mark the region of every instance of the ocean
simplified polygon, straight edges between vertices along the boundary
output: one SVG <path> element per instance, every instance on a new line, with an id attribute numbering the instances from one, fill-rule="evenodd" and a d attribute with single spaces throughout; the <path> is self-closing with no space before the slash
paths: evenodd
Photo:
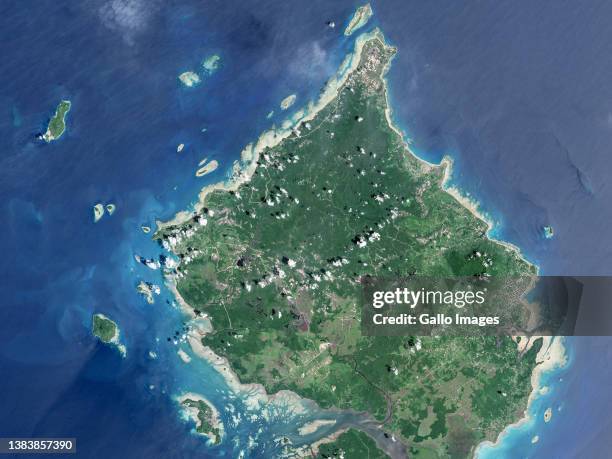
<path id="1" fill-rule="evenodd" d="M 4 224 L 0 245 L 3 294 L 0 327 L 0 430 L 1 436 L 75 436 L 82 456 L 234 457 L 251 442 L 250 457 L 268 457 L 276 451 L 275 436 L 288 434 L 310 417 L 327 416 L 314 409 L 298 420 L 280 414 L 268 420 L 224 417 L 229 440 L 213 448 L 191 433 L 193 425 L 183 420 L 173 397 L 188 390 L 203 394 L 214 403 L 233 403 L 237 413 L 246 411 L 216 371 L 198 358 L 185 365 L 176 352 L 186 344 L 167 342 L 184 321 L 170 292 L 164 288 L 151 306 L 135 291 L 141 279 L 164 286 L 161 274 L 135 262 L 134 255 L 155 258 L 162 250 L 141 229 L 192 205 L 201 186 L 224 179 L 244 146 L 287 115 L 278 108 L 282 99 L 295 92 L 297 109 L 313 99 L 353 46 L 354 37 L 346 38 L 341 33 L 358 3 L 314 1 L 300 7 L 284 2 L 170 2 L 135 0 L 112 0 L 104 2 L 41 1 L 0 4 L 0 48 L 4 64 L 0 77 L 0 211 Z M 610 5 L 594 2 L 577 10 L 572 4 L 472 5 L 388 1 L 373 3 L 374 17 L 364 31 L 378 25 L 399 51 L 389 75 L 393 117 L 420 156 L 436 162 L 447 153 L 455 159 L 453 183 L 474 197 L 497 224 L 494 235 L 517 244 L 547 274 L 607 274 L 610 270 L 610 241 L 604 237 L 609 218 L 606 150 L 612 135 L 607 60 L 610 30 L 603 20 Z M 550 423 L 507 436 L 499 447 L 512 458 L 517 450 L 529 457 L 580 457 L 573 452 L 590 451 L 589 457 L 601 457 L 609 427 L 605 410 L 610 376 L 605 363 L 612 349 L 609 338 L 568 339 L 569 366 L 550 382 L 549 399 L 533 406 L 535 417 L 544 404 L 564 408 Z M 118 322 L 127 351 L 126 359 L 91 336 L 91 315 L 100 311 Z M 38 140 L 61 98 L 72 101 L 65 134 L 50 145 Z M 191 89 L 176 79 L 184 71 L 201 71 L 201 61 L 214 53 L 221 57 L 220 68 Z M 198 179 L 193 175 L 203 157 L 220 161 L 219 170 Z M 116 203 L 117 211 L 93 224 L 93 204 Z M 551 224 L 556 232 L 552 241 L 542 238 L 542 226 Z M 577 436 L 574 422 L 580 412 L 581 425 Z M 537 434 L 541 440 L 532 447 L 531 438 Z"/>

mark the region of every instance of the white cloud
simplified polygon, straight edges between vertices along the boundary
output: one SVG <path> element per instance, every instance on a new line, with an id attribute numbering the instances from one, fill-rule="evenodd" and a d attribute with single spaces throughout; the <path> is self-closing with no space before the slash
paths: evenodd
<path id="1" fill-rule="evenodd" d="M 133 44 L 136 35 L 145 29 L 152 13 L 157 7 L 156 2 L 141 0 L 110 0 L 99 9 L 100 18 L 105 26 L 112 30 L 117 31 L 128 44 Z"/>
<path id="2" fill-rule="evenodd" d="M 289 71 L 294 75 L 302 77 L 325 76 L 333 74 L 333 69 L 328 61 L 328 54 L 317 41 L 305 44 L 300 47 L 295 54 L 296 56 L 292 63 L 289 66 Z"/>

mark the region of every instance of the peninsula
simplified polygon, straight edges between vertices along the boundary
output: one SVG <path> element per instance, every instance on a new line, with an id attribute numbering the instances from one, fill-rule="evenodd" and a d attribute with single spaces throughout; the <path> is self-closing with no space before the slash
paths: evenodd
<path id="1" fill-rule="evenodd" d="M 406 446 L 412 457 L 450 458 L 471 456 L 480 442 L 495 439 L 504 428 L 522 417 L 532 390 L 531 377 L 542 342 L 540 338 L 521 350 L 514 337 L 369 337 L 361 334 L 359 300 L 362 293 L 361 280 L 370 276 L 506 276 L 533 275 L 538 271 L 513 247 L 487 237 L 488 224 L 443 187 L 450 163 L 432 165 L 414 156 L 390 119 L 385 75 L 397 50 L 387 44 L 379 30 L 357 38 L 356 51 L 344 67 L 349 69 L 315 111 L 308 113 L 287 132 L 267 135 L 243 157 L 243 167 L 229 183 L 205 188 L 193 213 L 181 213 L 174 221 L 159 225 L 156 240 L 182 260 L 178 267 L 165 271 L 192 314 L 206 313 L 214 329 L 201 336 L 201 344 L 227 360 L 243 383 L 261 383 L 270 394 L 286 389 L 316 402 L 323 408 L 349 409 L 370 414 L 388 435 Z M 350 430 L 329 446 L 333 452 L 363 435 Z"/>

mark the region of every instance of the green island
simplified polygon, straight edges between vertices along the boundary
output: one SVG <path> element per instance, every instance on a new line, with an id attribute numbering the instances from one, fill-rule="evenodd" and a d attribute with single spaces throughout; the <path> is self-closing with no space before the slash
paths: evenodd
<path id="1" fill-rule="evenodd" d="M 207 315 L 215 329 L 201 338 L 203 344 L 227 359 L 243 383 L 261 383 L 270 394 L 286 388 L 327 408 L 349 409 L 370 414 L 416 458 L 469 458 L 482 440 L 494 440 L 505 427 L 521 418 L 526 408 L 541 338 L 522 351 L 512 337 L 367 337 L 360 332 L 360 280 L 368 276 L 501 276 L 533 274 L 537 271 L 512 247 L 487 238 L 487 224 L 442 188 L 448 165 L 434 166 L 415 157 L 389 121 L 385 74 L 396 50 L 386 44 L 380 31 L 369 35 L 361 50 L 360 59 L 334 97 L 310 121 L 300 123 L 287 138 L 259 153 L 250 179 L 207 193 L 201 206 L 189 219 L 162 226 L 155 237 L 182 260 L 172 273 L 179 293 L 196 315 Z M 328 453 L 347 447 L 361 449 L 365 434 L 351 431 L 320 449 Z M 371 457 L 381 457 L 372 448 Z"/>
<path id="2" fill-rule="evenodd" d="M 126 349 L 124 345 L 120 343 L 120 332 L 116 323 L 104 315 L 99 313 L 93 314 L 92 325 L 92 334 L 106 344 L 114 345 L 124 357 L 126 354 Z"/>
<path id="3" fill-rule="evenodd" d="M 55 114 L 51 119 L 48 125 L 47 130 L 43 136 L 43 138 L 46 142 L 50 142 L 57 139 L 62 136 L 64 132 L 66 127 L 65 120 L 67 114 L 70 110 L 71 106 L 71 102 L 68 100 L 62 100 L 57 107 Z"/>
<path id="4" fill-rule="evenodd" d="M 182 406 L 191 411 L 192 418 L 196 423 L 196 432 L 205 436 L 210 440 L 211 444 L 220 444 L 223 434 L 223 427 L 219 420 L 217 411 L 208 401 L 195 394 L 187 394 L 179 400 Z"/>

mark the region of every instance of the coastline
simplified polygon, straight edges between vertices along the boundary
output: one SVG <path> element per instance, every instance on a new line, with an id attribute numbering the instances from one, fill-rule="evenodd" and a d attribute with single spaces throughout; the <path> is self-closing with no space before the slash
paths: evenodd
<path id="1" fill-rule="evenodd" d="M 563 343 L 565 337 L 543 337 L 534 336 L 527 340 L 522 336 L 521 342 L 517 344 L 520 352 L 527 352 L 535 340 L 542 338 L 543 340 L 542 346 L 536 357 L 536 361 L 537 365 L 534 369 L 531 376 L 531 384 L 532 388 L 523 417 L 517 421 L 505 427 L 498 435 L 494 443 L 488 440 L 484 441 L 477 445 L 473 457 L 478 458 L 482 448 L 495 448 L 499 447 L 510 432 L 510 429 L 519 428 L 531 421 L 535 420 L 534 416 L 528 412 L 539 396 L 544 395 L 548 392 L 548 386 L 541 386 L 542 376 L 552 371 L 565 367 L 568 362 L 568 358 L 565 347 Z"/>
<path id="2" fill-rule="evenodd" d="M 198 196 L 198 200 L 191 211 L 185 210 L 176 213 L 174 217 L 167 221 L 156 220 L 156 233 L 166 228 L 182 224 L 191 218 L 194 212 L 198 213 L 204 208 L 207 195 L 215 190 L 234 191 L 241 185 L 249 181 L 255 171 L 260 154 L 267 148 L 274 148 L 293 133 L 295 128 L 299 123 L 310 121 L 337 96 L 339 91 L 350 75 L 357 67 L 360 61 L 363 48 L 366 43 L 372 39 L 378 39 L 388 47 L 381 30 L 377 28 L 370 32 L 361 34 L 356 38 L 354 51 L 346 56 L 340 66 L 336 75 L 330 79 L 324 88 L 317 102 L 310 102 L 303 111 L 303 116 L 290 119 L 291 125 L 285 128 L 272 128 L 262 133 L 257 140 L 246 145 L 241 154 L 241 161 L 234 163 L 231 176 L 228 180 L 208 185 L 201 189 Z"/>
<path id="3" fill-rule="evenodd" d="M 210 418 L 211 425 L 214 429 L 218 429 L 219 434 L 219 438 L 217 439 L 210 438 L 208 434 L 202 433 L 196 431 L 198 435 L 202 435 L 209 438 L 213 443 L 221 442 L 225 433 L 224 425 L 221 419 L 219 410 L 205 397 L 199 394 L 192 392 L 187 392 L 175 397 L 176 402 L 180 405 L 182 413 L 185 419 L 193 421 L 196 425 L 196 429 L 200 427 L 202 421 L 198 418 L 199 410 L 196 408 L 184 405 L 184 401 L 191 400 L 204 403 L 210 410 L 212 414 Z"/>
<path id="4" fill-rule="evenodd" d="M 443 175 L 440 185 L 443 191 L 448 193 L 474 216 L 483 222 L 487 225 L 486 238 L 503 246 L 510 250 L 515 252 L 523 261 L 536 269 L 536 275 L 539 275 L 540 270 L 539 266 L 529 261 L 522 252 L 518 246 L 509 242 L 493 237 L 491 233 L 495 226 L 493 220 L 480 210 L 480 204 L 477 200 L 469 198 L 462 193 L 460 189 L 450 184 L 454 162 L 451 156 L 445 155 L 439 163 L 433 163 L 426 160 L 414 152 L 410 147 L 411 142 L 394 122 L 392 116 L 393 115 L 392 106 L 389 96 L 389 84 L 386 76 L 396 55 L 393 55 L 382 71 L 381 78 L 384 84 L 385 98 L 386 103 L 385 116 L 389 127 L 397 134 L 404 145 L 408 154 L 409 154 L 423 165 L 427 169 L 443 168 Z M 391 46 L 382 36 L 381 40 L 387 46 Z M 377 28 L 372 32 L 382 32 Z"/>
<path id="5" fill-rule="evenodd" d="M 186 302 L 182 297 L 178 291 L 175 276 L 167 274 L 164 274 L 165 281 L 164 284 L 170 291 L 176 299 L 177 303 L 178 303 L 183 314 L 184 314 L 191 319 L 195 319 L 196 315 L 192 308 Z"/>
<path id="6" fill-rule="evenodd" d="M 202 177 L 210 173 L 211 173 L 217 169 L 219 165 L 218 161 L 214 160 L 210 161 L 211 162 L 206 163 L 206 158 L 204 161 L 200 163 L 201 167 L 196 171 L 195 176 L 198 177 Z"/>
<path id="7" fill-rule="evenodd" d="M 207 195 L 215 191 L 232 191 L 250 180 L 256 168 L 260 154 L 267 148 L 273 148 L 291 135 L 298 124 L 311 120 L 323 109 L 337 97 L 340 90 L 357 67 L 360 61 L 364 45 L 372 39 L 379 39 L 384 45 L 389 46 L 378 28 L 370 32 L 361 34 L 355 40 L 355 50 L 344 58 L 336 75 L 328 81 L 317 102 L 310 102 L 305 109 L 299 111 L 300 116 L 290 117 L 290 124 L 278 129 L 272 128 L 262 133 L 257 140 L 246 145 L 241 154 L 241 160 L 234 162 L 231 175 L 228 180 L 207 185 L 200 190 L 197 201 L 192 210 L 179 211 L 173 218 L 164 222 L 157 219 L 153 239 L 161 231 L 166 228 L 179 225 L 191 219 L 194 213 L 200 213 L 205 206 Z M 176 278 L 165 273 L 165 283 L 177 300 L 183 313 L 195 321 L 198 325 L 188 333 L 188 342 L 194 354 L 208 362 L 222 375 L 231 390 L 238 394 L 244 395 L 247 408 L 252 410 L 261 409 L 267 406 L 287 406 L 293 414 L 302 414 L 306 412 L 303 399 L 293 392 L 286 390 L 282 390 L 273 394 L 268 394 L 263 385 L 255 383 L 242 384 L 227 359 L 216 354 L 209 348 L 202 344 L 201 339 L 213 325 L 205 318 L 197 321 L 193 310 L 180 295 L 177 288 Z M 328 441 L 333 441 L 333 435 L 330 435 Z M 204 321 L 207 326 L 201 326 Z M 343 432 L 337 432 L 338 436 Z"/>
<path id="8" fill-rule="evenodd" d="M 234 161 L 231 174 L 227 180 L 207 185 L 201 189 L 192 210 L 184 210 L 177 213 L 169 221 L 156 221 L 157 227 L 155 234 L 166 228 L 179 225 L 191 219 L 195 213 L 200 213 L 205 207 L 207 196 L 214 191 L 233 191 L 250 180 L 256 168 L 260 154 L 267 148 L 273 148 L 295 132 L 299 124 L 311 120 L 324 108 L 337 97 L 339 91 L 359 64 L 364 45 L 372 39 L 379 39 L 385 47 L 392 47 L 386 40 L 379 28 L 360 35 L 355 39 L 355 50 L 344 58 L 336 75 L 329 80 L 317 101 L 308 103 L 307 107 L 282 124 L 281 128 L 272 128 L 262 133 L 257 140 L 246 145 L 242 151 L 240 161 Z M 262 408 L 262 405 L 282 403 L 289 405 L 295 414 L 304 413 L 303 399 L 292 391 L 281 391 L 268 395 L 263 385 L 255 383 L 242 384 L 225 357 L 219 356 L 200 342 L 205 331 L 189 333 L 188 341 L 194 353 L 208 362 L 222 375 L 231 389 L 246 396 L 249 409 Z M 505 247 L 513 252 L 539 273 L 539 267 L 526 259 L 519 247 L 507 241 L 500 240 L 490 236 L 495 223 L 479 210 L 480 205 L 477 201 L 467 197 L 457 188 L 449 184 L 452 176 L 453 159 L 446 155 L 439 164 L 431 163 L 420 157 L 411 150 L 409 141 L 393 122 L 386 75 L 393 60 L 393 56 L 383 69 L 381 76 L 384 86 L 386 105 L 385 115 L 389 126 L 399 137 L 407 152 L 423 164 L 426 169 L 442 168 L 443 172 L 440 187 L 455 199 L 473 215 L 487 225 L 486 238 Z M 528 412 L 533 400 L 538 396 L 542 374 L 565 364 L 565 349 L 561 340 L 544 337 L 544 343 L 536 359 L 537 364 L 531 375 L 532 388 L 525 411 L 525 417 L 506 427 L 499 434 L 494 444 L 489 441 L 483 442 L 476 447 L 475 456 L 483 445 L 489 444 L 494 446 L 499 444 L 510 427 L 521 425 L 530 419 Z M 180 295 L 176 287 L 176 278 L 166 275 L 166 283 L 179 302 L 183 311 L 191 317 L 195 317 L 193 311 Z M 340 430 L 325 438 L 331 438 L 335 435 L 339 436 L 344 431 Z M 517 343 L 519 352 L 522 344 Z"/>
<path id="9" fill-rule="evenodd" d="M 112 337 L 107 341 L 103 340 L 100 336 L 96 334 L 92 331 L 93 336 L 100 340 L 103 343 L 115 347 L 122 357 L 125 358 L 127 355 L 127 349 L 125 345 L 121 341 L 121 332 L 117 323 L 105 315 L 101 313 L 96 313 L 92 316 L 95 318 L 96 316 L 103 320 L 111 322 L 114 326 L 114 333 Z"/>
<path id="10" fill-rule="evenodd" d="M 344 34 L 347 37 L 352 35 L 358 30 L 366 25 L 372 16 L 373 12 L 370 4 L 368 3 L 364 5 L 357 8 L 354 13 L 345 29 Z"/>
<path id="11" fill-rule="evenodd" d="M 293 392 L 286 390 L 282 390 L 272 394 L 268 394 L 262 384 L 254 383 L 242 383 L 227 359 L 216 354 L 208 347 L 202 344 L 201 338 L 207 333 L 201 330 L 191 330 L 188 335 L 188 342 L 192 350 L 196 355 L 209 363 L 217 372 L 223 376 L 230 389 L 235 393 L 245 396 L 245 404 L 249 410 L 254 410 L 263 409 L 270 406 L 282 406 L 290 409 L 292 414 L 305 414 L 306 410 L 303 399 Z"/>
<path id="12" fill-rule="evenodd" d="M 486 238 L 514 252 L 527 264 L 534 267 L 536 271 L 536 276 L 540 275 L 540 267 L 527 259 L 518 246 L 509 242 L 490 236 L 495 224 L 485 213 L 480 210 L 480 204 L 477 200 L 469 198 L 462 193 L 460 189 L 450 184 L 454 162 L 451 156 L 445 155 L 438 164 L 429 162 L 416 154 L 410 147 L 411 141 L 405 137 L 404 133 L 394 124 L 392 117 L 392 106 L 389 99 L 388 82 L 385 76 L 391 65 L 394 57 L 393 55 L 383 70 L 382 76 L 385 86 L 386 109 L 385 114 L 388 125 L 400 138 L 406 147 L 407 153 L 422 163 L 424 167 L 431 169 L 438 168 L 443 168 L 443 175 L 440 185 L 443 190 L 449 194 L 475 217 L 487 224 Z M 560 337 L 542 337 L 544 341 L 541 349 L 536 358 L 536 366 L 532 372 L 531 379 L 532 390 L 529 396 L 523 417 L 514 423 L 507 426 L 499 433 L 495 442 L 485 441 L 477 445 L 473 456 L 477 459 L 479 450 L 484 446 L 497 447 L 503 440 L 509 429 L 523 425 L 530 421 L 531 417 L 528 412 L 533 403 L 541 392 L 540 382 L 543 374 L 564 366 L 568 363 L 565 347 Z M 519 352 L 525 352 L 528 347 L 521 347 L 521 343 L 517 343 Z M 528 343 L 529 348 L 538 337 L 532 337 Z"/>
<path id="13" fill-rule="evenodd" d="M 536 275 L 539 275 L 540 269 L 538 265 L 528 260 L 523 253 L 520 248 L 511 242 L 496 238 L 490 234 L 495 227 L 495 223 L 487 214 L 480 210 L 480 202 L 463 194 L 460 189 L 450 184 L 452 177 L 452 172 L 454 161 L 450 156 L 445 156 L 438 166 L 444 168 L 444 175 L 441 183 L 442 189 L 455 198 L 461 205 L 467 209 L 476 217 L 482 221 L 487 225 L 486 237 L 490 240 L 501 245 L 514 252 L 525 262 L 536 269 Z"/>
<path id="14" fill-rule="evenodd" d="M 205 397 L 199 394 L 192 392 L 185 392 L 175 398 L 178 403 L 181 404 L 188 399 L 196 401 L 200 401 L 206 403 L 210 408 L 214 415 L 219 419 L 219 412 L 217 408 Z"/>
<path id="15" fill-rule="evenodd" d="M 117 331 L 109 343 L 115 346 L 124 359 L 127 355 L 127 350 L 125 345 L 120 342 L 120 332 L 117 328 Z"/>
<path id="16" fill-rule="evenodd" d="M 320 446 L 325 445 L 323 444 L 331 443 L 337 440 L 344 433 L 348 432 L 349 428 L 342 428 L 337 430 L 329 435 L 320 439 L 309 446 L 311 457 L 313 457 L 318 454 Z"/>

